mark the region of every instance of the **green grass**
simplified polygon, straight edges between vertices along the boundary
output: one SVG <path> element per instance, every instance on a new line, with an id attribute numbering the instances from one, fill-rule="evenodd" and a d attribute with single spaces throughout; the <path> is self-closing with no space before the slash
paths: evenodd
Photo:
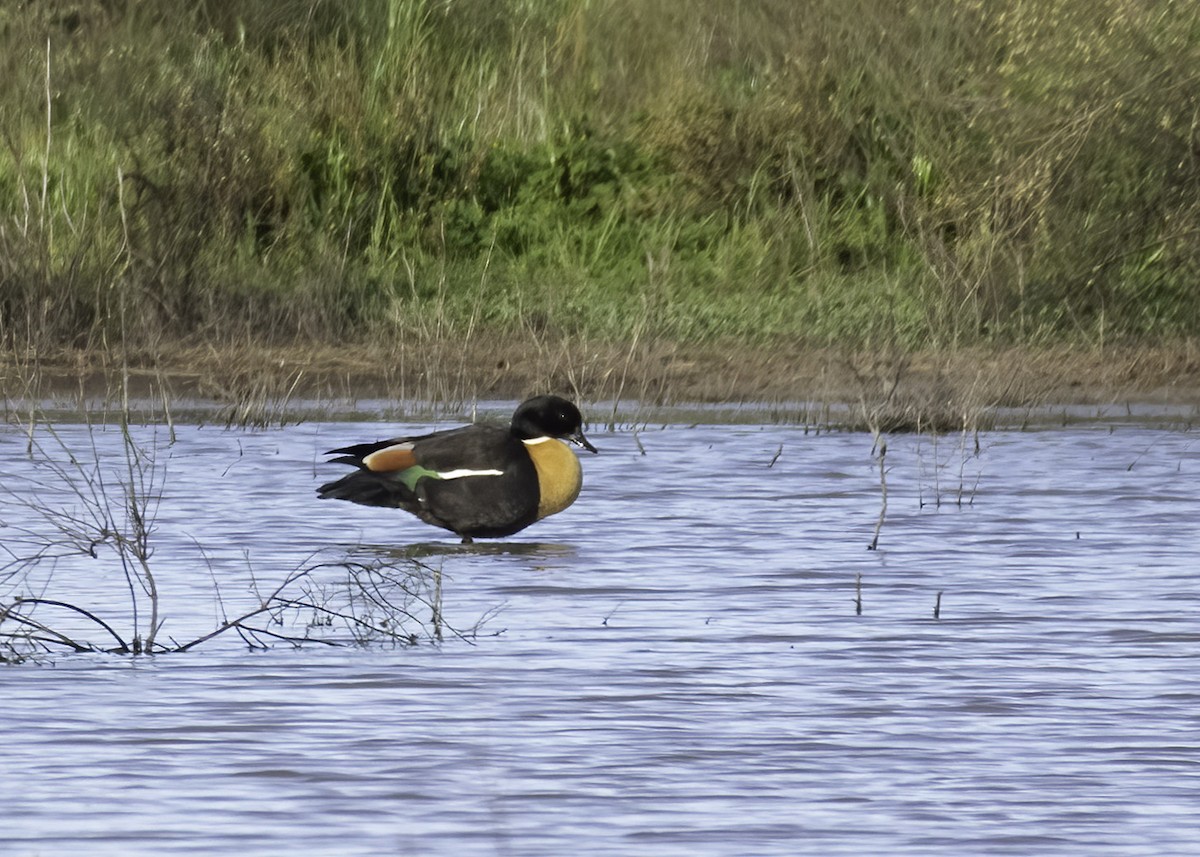
<path id="1" fill-rule="evenodd" d="M 1200 15 L 1187 4 L 1134 0 L 921 0 L 906 5 L 874 0 L 644 3 L 637 0 L 288 1 L 269 4 L 140 2 L 60 1 L 0 10 L 0 332 L 8 348 L 43 346 L 166 348 L 177 342 L 329 342 L 461 334 L 479 329 L 622 340 L 638 335 L 688 343 L 720 340 L 904 347 L 1171 341 L 1200 333 Z"/>

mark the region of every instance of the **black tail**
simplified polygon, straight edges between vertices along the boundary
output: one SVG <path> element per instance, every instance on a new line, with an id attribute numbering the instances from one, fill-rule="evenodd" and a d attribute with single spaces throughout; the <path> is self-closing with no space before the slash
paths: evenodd
<path id="1" fill-rule="evenodd" d="M 418 501 L 411 490 L 401 482 L 388 478 L 388 474 L 379 474 L 364 470 L 360 470 L 323 485 L 317 489 L 318 499 L 339 499 L 363 505 L 393 508 L 408 508 Z"/>
<path id="2" fill-rule="evenodd" d="M 384 440 L 373 442 L 363 443 L 330 450 L 324 454 L 329 455 L 336 455 L 340 457 L 331 459 L 326 463 L 333 463 L 344 464 L 363 468 L 363 459 L 374 452 L 392 445 L 398 441 Z"/>

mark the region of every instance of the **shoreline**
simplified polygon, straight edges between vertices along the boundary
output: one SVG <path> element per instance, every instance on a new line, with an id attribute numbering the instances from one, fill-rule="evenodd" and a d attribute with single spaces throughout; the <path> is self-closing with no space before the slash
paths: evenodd
<path id="1" fill-rule="evenodd" d="M 1191 342 L 1167 347 L 1090 349 L 1054 348 L 961 349 L 912 353 L 792 347 L 766 348 L 740 344 L 689 346 L 658 342 L 622 346 L 572 341 L 533 342 L 507 337 L 450 342 L 267 347 L 186 346 L 119 357 L 111 353 L 64 351 L 51 355 L 0 356 L 0 390 L 7 400 L 113 396 L 124 384 L 130 396 L 176 401 L 209 401 L 234 411 L 279 410 L 292 401 L 305 401 L 319 410 L 367 400 L 446 404 L 518 399 L 539 392 L 557 392 L 586 403 L 610 403 L 669 409 L 680 406 L 819 406 L 844 413 L 857 411 L 863 425 L 891 431 L 974 427 L 991 412 L 1023 410 L 1029 412 L 1086 406 L 1178 415 L 1200 410 L 1200 346 Z"/>

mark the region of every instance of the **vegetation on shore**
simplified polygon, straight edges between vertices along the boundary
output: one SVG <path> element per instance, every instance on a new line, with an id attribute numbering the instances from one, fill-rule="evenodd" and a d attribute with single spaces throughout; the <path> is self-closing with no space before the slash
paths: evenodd
<path id="1" fill-rule="evenodd" d="M 156 353 L 191 345 L 465 341 L 493 335 L 604 342 L 915 349 L 1172 343 L 1200 335 L 1200 13 L 1172 0 L 918 0 L 902 4 L 871 0 L 644 3 L 639 0 L 281 0 L 275 3 L 49 0 L 0 7 L 0 335 L 11 354 L 60 347 Z"/>

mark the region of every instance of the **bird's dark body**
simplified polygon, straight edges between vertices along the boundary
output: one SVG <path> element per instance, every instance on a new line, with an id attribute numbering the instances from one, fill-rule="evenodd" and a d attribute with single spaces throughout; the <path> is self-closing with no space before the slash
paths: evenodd
<path id="1" fill-rule="evenodd" d="M 579 460 L 563 440 L 596 452 L 582 433 L 582 415 L 572 403 L 556 396 L 536 396 L 519 405 L 508 429 L 482 424 L 428 434 L 354 445 L 330 451 L 332 462 L 354 466 L 356 471 L 319 487 L 318 496 L 323 499 L 340 499 L 363 505 L 402 509 L 433 525 L 455 532 L 467 543 L 475 537 L 502 537 L 518 532 L 538 520 L 561 511 L 574 503 L 583 482 Z"/>
<path id="2" fill-rule="evenodd" d="M 352 446 L 333 451 L 342 455 L 333 462 L 361 465 L 362 459 L 377 451 L 403 443 L 411 443 L 421 467 L 440 472 L 501 470 L 503 474 L 454 478 L 419 478 L 410 486 L 404 478 L 407 471 L 374 472 L 363 468 L 319 488 L 320 498 L 342 499 L 364 505 L 403 509 L 428 523 L 468 537 L 494 538 L 510 535 L 532 524 L 537 518 L 539 498 L 537 473 L 521 441 L 514 438 L 507 429 L 482 424 L 411 438 L 400 438 Z"/>

